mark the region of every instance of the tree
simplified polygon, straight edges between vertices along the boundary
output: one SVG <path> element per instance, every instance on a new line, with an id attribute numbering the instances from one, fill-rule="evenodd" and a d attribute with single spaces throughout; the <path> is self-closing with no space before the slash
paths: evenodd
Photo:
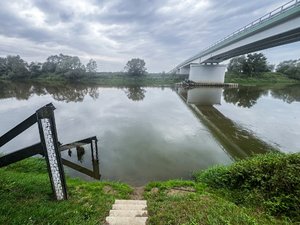
<path id="1" fill-rule="evenodd" d="M 3 76 L 5 76 L 7 71 L 7 59 L 5 58 L 0 57 L 0 77 Z"/>
<path id="2" fill-rule="evenodd" d="M 38 62 L 31 62 L 29 66 L 28 67 L 30 74 L 31 77 L 37 77 L 41 75 L 42 71 L 42 63 Z"/>
<path id="3" fill-rule="evenodd" d="M 43 63 L 42 70 L 43 72 L 48 73 L 54 73 L 56 70 L 56 68 L 60 62 L 61 61 L 59 56 L 57 55 L 52 55 L 54 56 L 49 56 L 46 61 L 47 62 Z"/>
<path id="4" fill-rule="evenodd" d="M 278 64 L 276 70 L 276 71 L 281 73 L 284 74 L 290 78 L 295 79 L 296 79 L 300 80 L 300 59 L 298 60 L 292 60 L 284 61 Z"/>
<path id="5" fill-rule="evenodd" d="M 229 72 L 233 72 L 234 73 L 239 74 L 243 73 L 243 69 L 244 65 L 246 62 L 246 58 L 243 54 L 243 56 L 236 57 L 230 60 L 229 64 L 227 69 L 228 69 Z"/>
<path id="6" fill-rule="evenodd" d="M 92 74 L 95 73 L 96 73 L 97 69 L 97 64 L 95 60 L 91 59 L 90 59 L 86 66 L 86 70 L 87 72 Z"/>
<path id="7" fill-rule="evenodd" d="M 54 73 L 69 79 L 76 79 L 81 77 L 85 74 L 86 70 L 84 65 L 80 61 L 79 57 L 75 56 L 71 56 L 60 54 L 58 55 L 54 55 L 47 58 L 47 61 L 43 64 L 42 71 L 48 73 Z"/>
<path id="8" fill-rule="evenodd" d="M 9 78 L 13 79 L 20 78 L 24 78 L 29 76 L 29 74 L 27 62 L 26 62 L 18 55 L 16 56 L 7 56 L 6 67 L 6 74 Z"/>
<path id="9" fill-rule="evenodd" d="M 272 65 L 268 65 L 267 60 L 267 58 L 261 53 L 256 53 L 252 54 L 248 54 L 245 58 L 245 56 L 242 56 L 236 57 L 230 60 L 228 67 L 228 72 L 231 72 L 237 74 L 244 74 L 248 76 L 256 76 L 262 73 L 263 72 L 267 72 L 271 70 L 272 69 Z"/>
<path id="10" fill-rule="evenodd" d="M 146 72 L 145 61 L 142 59 L 136 58 L 134 58 L 127 62 L 125 69 L 129 75 L 137 76 L 144 75 Z"/>
<path id="11" fill-rule="evenodd" d="M 258 75 L 263 72 L 267 72 L 269 71 L 267 62 L 267 58 L 261 53 L 256 53 L 252 54 L 248 54 L 247 57 L 245 65 L 244 63 L 243 72 L 246 74 L 251 76 L 256 75 Z"/>

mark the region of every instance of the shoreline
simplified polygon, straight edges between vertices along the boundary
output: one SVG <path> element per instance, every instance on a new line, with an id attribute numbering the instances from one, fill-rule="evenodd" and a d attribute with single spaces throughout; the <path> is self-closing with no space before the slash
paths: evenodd
<path id="1" fill-rule="evenodd" d="M 96 224 L 104 221 L 116 199 L 144 199 L 148 201 L 149 224 L 158 225 L 163 225 L 169 222 L 182 224 L 191 222 L 202 221 L 201 224 L 211 224 L 210 218 L 215 220 L 216 224 L 220 224 L 225 219 L 232 224 L 250 224 L 254 221 L 258 224 L 291 224 L 300 220 L 299 215 L 300 209 L 297 201 L 277 204 L 278 199 L 284 200 L 288 194 L 299 200 L 297 194 L 297 188 L 300 184 L 297 167 L 300 163 L 300 153 L 292 154 L 272 153 L 250 157 L 245 160 L 241 160 L 228 166 L 216 166 L 193 174 L 194 180 L 174 180 L 151 182 L 144 186 L 136 188 L 132 187 L 125 183 L 102 181 L 87 182 L 80 179 L 67 177 L 67 184 L 69 199 L 63 202 L 52 201 L 49 179 L 46 170 L 45 162 L 41 159 L 30 158 L 4 168 L 0 169 L 0 195 L 1 199 L 0 214 L 0 224 L 22 224 L 29 222 L 36 224 L 52 223 L 56 221 L 62 221 L 69 224 Z M 281 169 L 283 165 L 288 165 L 288 175 Z M 285 204 L 286 210 L 282 211 L 281 204 Z M 265 182 L 259 182 L 262 177 Z M 265 188 L 269 189 L 267 193 Z"/>

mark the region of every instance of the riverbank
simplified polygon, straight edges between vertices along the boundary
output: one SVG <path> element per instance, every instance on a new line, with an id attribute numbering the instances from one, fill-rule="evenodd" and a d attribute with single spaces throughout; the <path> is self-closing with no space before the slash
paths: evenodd
<path id="1" fill-rule="evenodd" d="M 67 185 L 69 198 L 68 201 L 60 202 L 53 201 L 51 194 L 52 192 L 44 160 L 35 158 L 31 158 L 9 166 L 0 170 L 0 224 L 4 224 L 8 225 L 13 224 L 88 224 L 100 224 L 104 223 L 106 217 L 115 199 L 128 199 L 133 189 L 127 185 L 115 182 L 87 182 L 77 179 L 67 178 Z"/>
<path id="2" fill-rule="evenodd" d="M 300 154 L 277 154 L 273 153 L 252 158 L 248 160 L 243 160 L 228 166 L 221 166 L 199 172 L 194 174 L 194 181 L 186 181 L 180 180 L 161 182 L 151 182 L 145 188 L 144 198 L 148 201 L 149 223 L 154 225 L 177 224 L 292 224 L 300 221 L 300 192 L 300 178 L 298 174 L 300 162 Z M 44 160 L 34 158 L 25 160 L 0 170 L 0 224 L 101 224 L 105 219 L 115 199 L 128 199 L 134 190 L 126 184 L 111 182 L 85 182 L 77 179 L 67 178 L 69 201 L 56 202 L 51 199 L 51 190 Z"/>
<path id="3" fill-rule="evenodd" d="M 173 74 L 147 74 L 143 76 L 131 76 L 124 73 L 98 73 L 97 75 L 93 76 L 86 77 L 82 77 L 77 79 L 67 79 L 63 77 L 55 75 L 47 75 L 41 76 L 37 78 L 25 79 L 24 80 L 20 79 L 10 80 L 12 79 L 0 79 L 0 81 L 5 82 L 31 82 L 49 84 L 72 84 L 82 84 L 108 86 L 117 86 L 121 87 L 132 86 L 171 86 L 184 80 L 188 77 L 187 75 Z"/>
<path id="4" fill-rule="evenodd" d="M 300 84 L 300 80 L 291 79 L 284 75 L 280 73 L 274 72 L 266 72 L 262 73 L 258 76 L 250 77 L 240 74 L 235 74 L 229 73 L 227 72 L 225 76 L 225 83 L 236 83 L 244 85 L 259 85 L 278 84 Z"/>
<path id="5" fill-rule="evenodd" d="M 98 73 L 95 76 L 83 77 L 74 80 L 72 79 L 67 79 L 63 77 L 51 74 L 47 74 L 39 77 L 38 78 L 18 79 L 13 80 L 9 79 L 0 79 L 1 82 L 31 82 L 35 83 L 55 85 L 68 84 L 77 84 L 98 85 L 111 87 L 120 86 L 118 87 L 139 86 L 172 86 L 187 79 L 188 79 L 188 75 L 174 74 L 147 74 L 143 76 L 138 77 L 130 76 L 125 73 Z M 260 76 L 249 77 L 239 74 L 233 74 L 227 72 L 225 76 L 225 83 L 236 83 L 244 85 L 252 85 L 285 84 L 300 84 L 299 80 L 292 79 L 280 73 L 274 72 L 266 72 L 259 75 Z"/>
<path id="6" fill-rule="evenodd" d="M 300 222 L 300 179 L 298 174 L 300 162 L 300 154 L 288 155 L 271 153 L 240 161 L 229 166 L 219 166 L 193 174 L 195 181 L 179 181 L 153 182 L 147 185 L 145 195 L 148 202 L 149 222 L 156 225 L 171 224 L 262 224 L 296 224 Z"/>

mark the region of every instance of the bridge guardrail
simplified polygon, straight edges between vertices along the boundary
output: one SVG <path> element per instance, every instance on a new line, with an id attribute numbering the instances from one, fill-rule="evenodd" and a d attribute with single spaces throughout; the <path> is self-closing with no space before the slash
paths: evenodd
<path id="1" fill-rule="evenodd" d="M 221 39 L 210 46 L 203 50 L 203 52 L 209 49 L 226 40 L 243 32 L 249 29 L 250 28 L 254 27 L 259 24 L 277 16 L 281 14 L 287 10 L 291 8 L 295 7 L 300 4 L 300 0 L 293 0 L 279 7 L 272 11 L 257 19 L 243 27 L 237 30 L 231 34 L 222 39 Z"/>
<path id="2" fill-rule="evenodd" d="M 280 15 L 290 9 L 300 5 L 300 0 L 291 0 L 283 5 L 268 13 L 250 23 L 243 27 L 230 34 L 204 49 L 198 54 L 194 56 L 180 64 L 170 71 L 171 72 L 175 70 L 190 61 L 196 60 L 195 59 L 199 56 L 197 55 L 202 54 L 221 43 L 229 39 L 237 36 L 247 31 L 251 28 L 253 28 L 261 24 L 262 23 L 274 18 L 275 17 Z"/>

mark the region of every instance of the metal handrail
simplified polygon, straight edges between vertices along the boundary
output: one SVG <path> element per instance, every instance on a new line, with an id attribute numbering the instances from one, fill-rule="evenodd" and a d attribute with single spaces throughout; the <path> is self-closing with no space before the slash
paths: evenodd
<path id="1" fill-rule="evenodd" d="M 243 27 L 239 29 L 227 36 L 219 40 L 213 44 L 208 47 L 204 49 L 198 54 L 194 56 L 175 67 L 172 71 L 177 68 L 183 65 L 189 61 L 193 60 L 193 58 L 197 56 L 201 53 L 201 54 L 210 49 L 221 43 L 246 31 L 250 29 L 251 28 L 255 27 L 262 23 L 274 18 L 275 17 L 280 15 L 288 10 L 297 6 L 300 4 L 300 0 L 291 0 L 283 5 L 268 13 L 250 23 Z"/>

